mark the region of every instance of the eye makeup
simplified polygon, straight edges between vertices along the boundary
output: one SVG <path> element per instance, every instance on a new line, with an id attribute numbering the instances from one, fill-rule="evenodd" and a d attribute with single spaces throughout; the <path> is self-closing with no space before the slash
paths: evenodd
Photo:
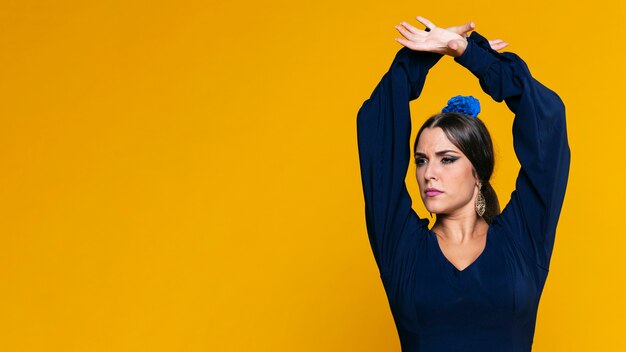
<path id="1" fill-rule="evenodd" d="M 441 163 L 444 164 L 450 164 L 454 162 L 459 159 L 459 157 L 451 156 L 444 156 L 442 157 L 441 158 Z M 416 166 L 420 166 L 424 165 L 428 161 L 426 157 L 420 156 L 415 157 L 415 162 Z"/>

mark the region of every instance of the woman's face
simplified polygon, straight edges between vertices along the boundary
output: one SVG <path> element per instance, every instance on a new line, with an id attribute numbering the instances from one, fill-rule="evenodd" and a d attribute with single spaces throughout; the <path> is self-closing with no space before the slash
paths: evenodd
<path id="1" fill-rule="evenodd" d="M 475 198 L 478 192 L 478 181 L 474 175 L 473 166 L 469 160 L 447 137 L 442 129 L 438 127 L 426 128 L 422 131 L 415 151 L 416 169 L 416 175 L 422 199 L 427 210 L 432 213 L 452 215 L 475 214 Z"/>

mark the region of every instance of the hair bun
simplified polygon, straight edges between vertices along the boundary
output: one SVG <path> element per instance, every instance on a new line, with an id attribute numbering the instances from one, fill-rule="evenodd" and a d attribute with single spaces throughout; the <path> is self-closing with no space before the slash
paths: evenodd
<path id="1" fill-rule="evenodd" d="M 477 117 L 481 110 L 480 107 L 480 103 L 477 99 L 472 96 L 463 96 L 459 95 L 448 99 L 447 106 L 442 109 L 442 113 L 453 112 L 462 114 L 477 118 Z"/>

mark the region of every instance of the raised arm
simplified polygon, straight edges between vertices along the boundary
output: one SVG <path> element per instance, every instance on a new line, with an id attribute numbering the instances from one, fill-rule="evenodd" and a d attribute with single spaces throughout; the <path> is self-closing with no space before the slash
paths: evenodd
<path id="1" fill-rule="evenodd" d="M 366 224 L 369 238 L 375 259 L 381 274 L 388 270 L 397 252 L 407 244 L 411 234 L 417 229 L 419 219 L 411 207 L 412 203 L 405 184 L 405 179 L 410 159 L 410 141 L 411 125 L 409 103 L 420 95 L 428 71 L 442 56 L 438 54 L 413 51 L 403 46 L 397 53 L 388 71 L 384 75 L 369 98 L 362 105 L 357 114 L 357 134 L 360 166 L 365 205 Z M 428 220 L 423 220 L 422 226 L 428 225 Z"/>
<path id="2" fill-rule="evenodd" d="M 482 89 L 496 101 L 500 102 L 504 100 L 515 116 L 513 126 L 514 148 L 521 166 L 516 182 L 516 189 L 511 195 L 511 199 L 491 226 L 502 226 L 504 231 L 511 234 L 518 246 L 542 268 L 548 270 L 554 242 L 556 229 L 565 193 L 568 177 L 570 161 L 570 152 L 567 136 L 564 105 L 558 95 L 533 78 L 523 60 L 513 53 L 499 53 L 491 49 L 488 41 L 474 31 L 469 38 L 464 53 L 454 59 L 468 69 L 478 78 Z"/>

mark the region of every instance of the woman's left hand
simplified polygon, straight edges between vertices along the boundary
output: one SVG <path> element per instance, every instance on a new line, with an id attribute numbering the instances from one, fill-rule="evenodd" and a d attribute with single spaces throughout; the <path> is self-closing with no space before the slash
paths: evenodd
<path id="1" fill-rule="evenodd" d="M 464 51 L 467 45 L 467 32 L 473 30 L 474 26 L 473 21 L 463 25 L 446 28 L 441 28 L 436 26 L 426 18 L 417 15 L 417 20 L 428 28 L 425 30 L 419 30 L 405 21 L 395 27 L 405 38 L 395 38 L 399 43 L 412 50 L 430 52 L 453 56 L 453 57 L 460 56 Z"/>

